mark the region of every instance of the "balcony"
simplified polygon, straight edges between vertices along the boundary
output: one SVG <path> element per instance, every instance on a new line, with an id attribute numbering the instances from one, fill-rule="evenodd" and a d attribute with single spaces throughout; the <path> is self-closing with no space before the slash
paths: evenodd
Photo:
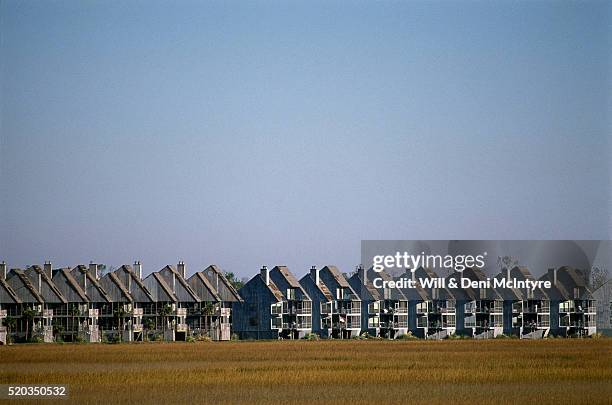
<path id="1" fill-rule="evenodd" d="M 99 312 L 98 309 L 89 309 L 88 312 L 87 316 L 90 318 L 97 318 L 99 316 Z"/>
<path id="2" fill-rule="evenodd" d="M 143 316 L 144 310 L 143 312 L 143 308 L 134 308 L 133 311 L 133 316 Z"/>
<path id="3" fill-rule="evenodd" d="M 178 323 L 180 324 L 176 324 L 176 331 L 179 332 L 187 332 L 188 330 L 188 325 L 184 323 Z"/>
<path id="4" fill-rule="evenodd" d="M 141 323 L 134 323 L 133 325 L 132 323 L 132 328 L 133 332 L 142 332 L 143 330 L 143 324 Z"/>
<path id="5" fill-rule="evenodd" d="M 187 316 L 187 308 L 177 308 L 176 311 L 176 316 Z"/>
<path id="6" fill-rule="evenodd" d="M 52 310 L 47 309 L 42 311 L 42 317 L 45 318 L 52 318 L 54 315 L 54 311 Z"/>

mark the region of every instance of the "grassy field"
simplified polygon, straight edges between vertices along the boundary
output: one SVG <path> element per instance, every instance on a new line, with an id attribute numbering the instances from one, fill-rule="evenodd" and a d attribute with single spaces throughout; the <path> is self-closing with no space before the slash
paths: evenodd
<path id="1" fill-rule="evenodd" d="M 294 403 L 323 402 L 330 403 L 384 403 L 510 403 L 527 402 L 550 403 L 610 403 L 612 396 L 612 339 L 558 340 L 538 341 L 501 340 L 489 341 L 308 341 L 161 343 L 110 345 L 17 345 L 0 348 L 0 384 L 14 383 L 69 384 L 70 399 L 80 402 L 107 402 L 228 403 L 244 402 L 255 403 L 273 402 Z"/>

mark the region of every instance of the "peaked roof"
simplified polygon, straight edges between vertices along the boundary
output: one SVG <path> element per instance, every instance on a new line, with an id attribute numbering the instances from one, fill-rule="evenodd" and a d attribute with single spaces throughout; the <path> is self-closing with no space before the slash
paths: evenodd
<path id="1" fill-rule="evenodd" d="M 1 276 L 0 279 L 0 288 L 4 290 L 9 297 L 15 302 L 13 303 L 20 303 L 22 302 L 15 291 L 13 289 Z"/>
<path id="2" fill-rule="evenodd" d="M 337 268 L 338 267 L 331 265 L 327 265 L 329 266 L 324 266 L 320 271 L 324 271 L 326 268 L 340 286 L 340 287 L 347 288 L 351 288 L 347 280 Z"/>
<path id="3" fill-rule="evenodd" d="M 71 272 L 73 276 L 78 272 L 82 274 L 90 283 L 92 285 L 96 288 L 99 294 L 108 302 L 112 302 L 112 298 L 108 293 L 102 286 L 99 281 L 95 276 L 91 274 L 88 267 L 83 265 L 77 265 Z"/>
<path id="4" fill-rule="evenodd" d="M 136 284 L 142 291 L 151 302 L 155 301 L 154 297 L 144 284 L 140 278 L 132 269 L 130 265 L 122 265 L 117 269 L 113 272 L 118 275 L 123 272 L 129 277 L 131 281 L 136 283 Z M 133 301 L 133 294 L 130 294 Z M 120 282 L 122 282 L 121 278 L 119 277 Z M 126 287 L 124 283 L 124 288 Z"/>
<path id="5" fill-rule="evenodd" d="M 178 302 L 178 299 L 166 282 L 163 277 L 162 275 L 157 272 L 153 272 L 149 277 L 153 277 L 153 278 L 159 285 L 169 297 L 172 301 L 177 302 Z"/>
<path id="6" fill-rule="evenodd" d="M 285 278 L 289 285 L 294 288 L 300 288 L 301 290 L 301 284 L 300 286 L 299 282 L 286 266 L 276 266 L 271 270 L 277 269 L 281 275 Z"/>
<path id="7" fill-rule="evenodd" d="M 59 274 L 63 275 L 66 280 L 68 285 L 75 290 L 78 295 L 83 301 L 88 302 L 89 299 L 86 293 L 76 281 L 70 272 L 70 269 L 66 268 L 62 268 L 55 271 L 53 277 L 54 278 Z"/>
<path id="8" fill-rule="evenodd" d="M 158 272 L 162 278 L 163 276 L 160 272 L 166 271 L 171 273 L 174 275 L 175 279 L 188 293 L 196 302 L 200 302 L 201 300 L 200 298 L 192 288 L 178 271 L 171 265 L 166 265 L 163 269 Z M 179 301 L 178 296 L 176 301 Z M 176 293 L 173 293 L 176 297 Z"/>
<path id="9" fill-rule="evenodd" d="M 221 270 L 217 265 L 210 265 L 201 272 L 206 277 L 209 272 L 214 274 L 215 278 L 217 282 L 217 287 L 213 284 L 212 280 L 209 280 L 217 292 L 221 295 L 221 289 L 218 285 L 218 281 L 220 280 L 224 286 L 236 300 L 242 302 L 243 300 L 235 287 L 231 284 L 227 278 Z"/>
<path id="10" fill-rule="evenodd" d="M 111 284 L 115 286 L 121 293 L 127 301 L 132 302 L 133 302 L 133 299 L 131 295 L 127 289 L 116 274 L 113 272 L 109 272 L 102 277 L 103 281 L 105 279 L 110 280 Z"/>
<path id="11" fill-rule="evenodd" d="M 349 283 L 353 289 L 359 295 L 362 300 L 372 300 L 376 301 L 381 300 L 381 296 L 378 290 L 371 284 L 369 278 L 365 284 L 364 281 L 360 276 L 359 272 L 355 272 L 349 279 Z"/>
<path id="12" fill-rule="evenodd" d="M 61 302 L 65 304 L 69 302 L 67 300 L 61 292 L 53 282 L 51 278 L 44 270 L 44 269 L 37 265 L 33 265 L 24 271 L 24 273 L 31 281 L 33 276 L 39 276 L 44 283 L 48 286 L 50 291 Z M 43 300 L 50 301 L 49 297 L 45 298 L 42 291 L 38 291 L 43 298 Z"/>
<path id="13" fill-rule="evenodd" d="M 306 280 L 310 280 L 312 283 L 328 301 L 333 301 L 333 296 L 330 291 L 325 285 L 322 281 L 318 284 L 317 285 L 315 281 L 310 273 L 308 273 L 300 280 L 306 282 Z"/>
<path id="14" fill-rule="evenodd" d="M 214 299 L 218 302 L 222 301 L 215 288 L 211 284 L 209 280 L 206 277 L 203 272 L 196 272 L 186 281 L 189 283 L 197 283 L 202 285 Z"/>
<path id="15" fill-rule="evenodd" d="M 32 284 L 28 276 L 20 269 L 12 269 L 7 279 L 9 281 L 13 279 L 18 280 L 22 287 L 26 289 L 39 304 L 43 304 L 44 300 L 43 298 Z M 19 288 L 15 287 L 14 289 L 22 302 L 27 302 L 27 298 L 20 295 Z"/>

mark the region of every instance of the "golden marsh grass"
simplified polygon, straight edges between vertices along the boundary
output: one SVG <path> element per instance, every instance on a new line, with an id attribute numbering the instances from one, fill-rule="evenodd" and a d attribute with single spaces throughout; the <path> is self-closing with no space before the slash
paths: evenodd
<path id="1" fill-rule="evenodd" d="M 491 341 L 295 341 L 124 344 L 116 345 L 17 345 L 0 348 L 0 384 L 69 384 L 70 398 L 74 402 L 173 403 L 303 403 L 314 402 L 337 403 L 532 403 L 612 403 L 612 339 L 559 340 L 540 341 L 497 340 Z"/>

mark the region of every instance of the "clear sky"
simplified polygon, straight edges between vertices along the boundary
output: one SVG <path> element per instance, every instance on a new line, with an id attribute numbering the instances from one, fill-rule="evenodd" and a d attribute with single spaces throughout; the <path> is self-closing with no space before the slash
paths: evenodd
<path id="1" fill-rule="evenodd" d="M 312 265 L 336 264 L 346 272 L 359 262 L 361 239 L 607 239 L 611 237 L 612 2 L 541 1 L 527 2 L 355 2 L 27 1 L 0 1 L 1 132 L 0 137 L 0 257 L 15 267 L 52 260 L 57 267 L 95 261 L 115 266 L 141 259 L 145 274 L 182 259 L 192 272 L 213 262 L 244 277 L 254 274 L 261 265 L 286 264 L 298 276 Z"/>

